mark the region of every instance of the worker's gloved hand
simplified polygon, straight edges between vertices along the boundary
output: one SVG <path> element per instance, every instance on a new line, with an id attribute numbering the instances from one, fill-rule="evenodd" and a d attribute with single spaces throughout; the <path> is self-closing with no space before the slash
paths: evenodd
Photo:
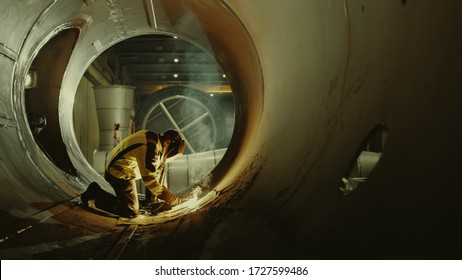
<path id="1" fill-rule="evenodd" d="M 176 197 L 174 199 L 170 201 L 170 203 L 173 207 L 174 206 L 178 205 L 186 201 L 187 199 L 188 198 Z"/>
<path id="2" fill-rule="evenodd" d="M 163 191 L 162 192 L 157 198 L 163 201 L 165 201 L 169 203 L 172 207 L 182 203 L 187 200 L 186 199 L 186 198 L 179 197 L 171 192 L 166 188 L 164 187 Z"/>

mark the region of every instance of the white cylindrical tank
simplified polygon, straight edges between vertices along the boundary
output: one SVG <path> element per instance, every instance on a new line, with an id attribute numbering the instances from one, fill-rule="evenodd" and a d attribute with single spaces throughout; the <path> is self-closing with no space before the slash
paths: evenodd
<path id="1" fill-rule="evenodd" d="M 110 86 L 94 86 L 96 109 L 97 107 L 98 120 L 100 131 L 100 141 L 99 150 L 105 151 L 109 151 L 121 140 L 129 135 L 131 130 L 131 114 L 133 102 L 134 91 L 135 87 L 123 85 L 114 85 Z M 114 128 L 116 124 L 118 124 L 118 129 Z"/>

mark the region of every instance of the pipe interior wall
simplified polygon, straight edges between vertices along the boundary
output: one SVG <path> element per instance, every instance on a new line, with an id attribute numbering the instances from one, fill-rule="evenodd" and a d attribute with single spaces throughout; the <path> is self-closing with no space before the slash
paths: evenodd
<path id="1" fill-rule="evenodd" d="M 37 4 L 26 1 L 2 1 L 6 29 L 0 30 L 0 44 L 18 55 L 17 61 L 3 51 L 0 61 L 3 70 L 0 79 L 1 115 L 17 123 L 1 127 L 0 148 L 1 210 L 8 222 L 29 216 L 44 204 L 56 203 L 81 192 L 85 184 L 83 179 L 66 177 L 46 159 L 34 145 L 21 108 L 21 79 L 26 71 L 37 48 L 62 25 L 73 23 L 81 29 L 81 34 L 71 57 L 63 80 L 59 105 L 62 136 L 73 164 L 85 177 L 94 178 L 97 174 L 83 158 L 72 131 L 72 108 L 78 81 L 92 60 L 103 50 L 124 39 L 142 34 L 173 33 L 195 42 L 215 55 L 236 93 L 236 129 L 228 151 L 214 172 L 216 191 L 229 191 L 217 198 L 216 207 L 227 206 L 219 219 L 190 215 L 200 223 L 214 221 L 196 241 L 198 251 L 190 254 L 204 258 L 338 258 L 460 258 L 462 230 L 457 223 L 462 212 L 460 180 L 462 129 L 460 123 L 462 61 L 460 29 L 462 21 L 458 13 L 462 7 L 461 1 L 380 1 L 366 2 L 357 0 L 223 1 L 155 1 L 157 30 L 148 24 L 142 1 L 97 1 L 89 7 L 82 1 L 62 0 Z M 389 137 L 380 161 L 364 184 L 347 197 L 340 192 L 341 179 L 364 137 L 378 124 L 385 124 L 389 130 Z M 202 234 L 193 232 L 194 223 L 182 224 L 184 236 Z M 5 31 L 12 29 L 19 25 L 16 37 Z"/>
<path id="2" fill-rule="evenodd" d="M 4 28 L 2 28 L 2 39 L 0 44 L 12 52 L 16 54 L 18 53 L 25 37 L 26 37 L 34 23 L 44 10 L 46 10 L 53 1 L 49 0 L 31 3 L 27 3 L 27 6 L 17 1 L 11 0 L 3 0 L 0 4 L 0 15 L 4 24 Z"/>
<path id="3" fill-rule="evenodd" d="M 27 2 L 1 1 L 2 22 L 3 26 L 0 32 L 0 44 L 3 50 L 0 59 L 2 70 L 0 82 L 1 117 L 8 120 L 8 125 L 2 126 L 1 141 L 1 153 L 2 185 L 0 210 L 2 217 L 1 226 L 10 224 L 30 217 L 55 205 L 77 196 L 81 189 L 79 189 L 80 179 L 70 177 L 52 163 L 35 141 L 28 124 L 25 107 L 24 80 L 30 65 L 42 46 L 69 22 L 64 13 L 55 13 L 54 18 L 55 22 L 47 20 L 50 15 L 49 10 L 54 1 Z M 72 11 L 72 5 L 68 6 Z"/>

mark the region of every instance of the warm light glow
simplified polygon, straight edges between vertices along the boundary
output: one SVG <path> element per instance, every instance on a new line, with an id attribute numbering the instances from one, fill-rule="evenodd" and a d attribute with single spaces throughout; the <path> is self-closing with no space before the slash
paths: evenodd
<path id="1" fill-rule="evenodd" d="M 178 63 L 179 61 L 178 57 L 177 59 L 176 57 L 174 60 L 175 63 Z"/>
<path id="2" fill-rule="evenodd" d="M 199 198 L 202 193 L 202 189 L 199 187 L 197 187 L 192 190 L 191 197 L 187 201 L 176 206 L 172 209 L 152 216 L 142 214 L 132 219 L 120 217 L 118 221 L 118 225 L 134 224 L 145 225 L 152 224 L 163 223 L 172 219 L 178 218 L 187 213 L 191 213 L 213 201 L 219 194 L 215 191 L 211 191 Z"/>

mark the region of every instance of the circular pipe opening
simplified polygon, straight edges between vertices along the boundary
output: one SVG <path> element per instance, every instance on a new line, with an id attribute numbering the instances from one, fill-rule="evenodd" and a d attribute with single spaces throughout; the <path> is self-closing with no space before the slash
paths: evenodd
<path id="1" fill-rule="evenodd" d="M 227 149 L 234 130 L 235 116 L 234 98 L 230 86 L 222 69 L 208 53 L 175 35 L 144 35 L 124 40 L 104 51 L 92 64 L 85 73 L 79 84 L 74 105 L 74 122 L 75 132 L 81 151 L 99 174 L 103 175 L 107 152 L 112 150 L 121 140 L 136 131 L 146 129 L 159 133 L 172 129 L 178 130 L 186 142 L 185 155 L 167 165 L 167 176 L 166 185 L 175 193 L 183 192 L 207 178 L 222 158 Z M 138 184 L 138 194 L 142 196 L 146 194 L 146 189 Z M 121 83 L 126 85 L 103 85 L 115 82 Z M 96 116 L 98 120 L 97 125 L 94 121 Z"/>
<path id="2" fill-rule="evenodd" d="M 82 178 L 100 183 L 104 188 L 107 184 L 90 165 L 80 150 L 74 131 L 74 120 L 72 115 L 78 81 L 75 77 L 82 77 L 88 67 L 99 55 L 112 46 L 127 39 L 142 35 L 175 34 L 199 46 L 210 54 L 218 63 L 221 67 L 232 88 L 236 108 L 235 113 L 235 128 L 226 153 L 223 158 L 207 179 L 213 193 L 207 199 L 177 214 L 181 215 L 208 203 L 230 184 L 246 165 L 244 153 L 247 147 L 251 142 L 252 136 L 256 134 L 256 128 L 259 122 L 262 109 L 263 91 L 263 83 L 259 61 L 253 42 L 242 24 L 233 12 L 221 1 L 161 1 L 155 2 L 153 7 L 156 12 L 157 24 L 154 28 L 144 20 L 139 18 L 138 6 L 127 9 L 133 4 L 127 3 L 119 3 L 120 7 L 98 7 L 101 9 L 125 10 L 123 14 L 118 15 L 118 22 L 110 18 L 105 18 L 103 14 L 92 13 L 96 8 L 87 11 L 85 18 L 89 23 L 87 27 L 81 29 L 81 34 L 71 57 L 63 82 L 59 106 L 60 117 L 63 139 L 66 145 L 71 160 Z M 119 23 L 123 18 L 124 25 L 122 29 Z M 246 184 L 245 180 L 241 180 L 241 185 Z M 248 176 L 249 181 L 253 178 Z"/>

